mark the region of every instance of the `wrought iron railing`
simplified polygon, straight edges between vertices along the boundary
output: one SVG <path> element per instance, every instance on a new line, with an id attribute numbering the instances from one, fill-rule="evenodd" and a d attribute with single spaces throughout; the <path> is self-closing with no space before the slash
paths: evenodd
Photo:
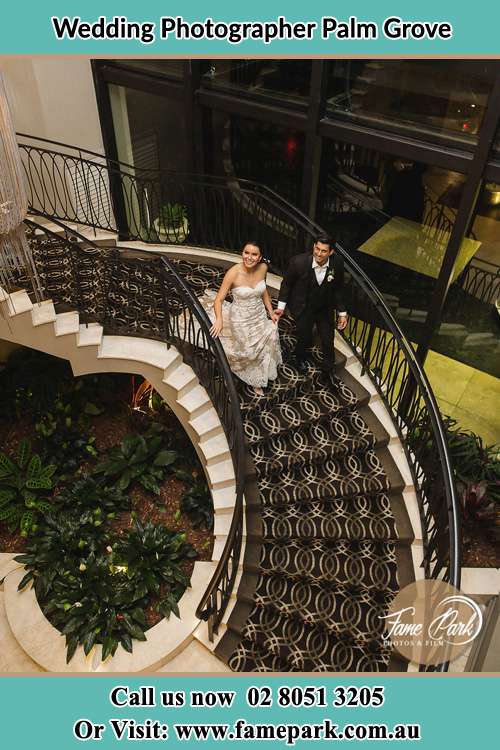
<path id="1" fill-rule="evenodd" d="M 44 299 L 51 299 L 56 307 L 67 306 L 78 312 L 81 323 L 99 322 L 107 334 L 140 336 L 159 340 L 175 346 L 190 365 L 209 394 L 212 402 L 220 417 L 231 453 L 236 479 L 236 501 L 227 543 L 207 592 L 199 606 L 199 616 L 208 621 L 209 635 L 216 632 L 230 596 L 238 569 L 242 540 L 245 469 L 244 435 L 239 401 L 232 374 L 220 342 L 209 334 L 211 324 L 203 308 L 175 267 L 165 256 L 139 252 L 125 248 L 102 248 L 57 221 L 58 233 L 54 232 L 32 221 L 26 221 L 26 230 L 40 280 Z M 29 289 L 29 279 L 19 277 L 18 282 Z"/>
<path id="2" fill-rule="evenodd" d="M 454 285 L 470 296 L 487 305 L 495 305 L 496 301 L 500 298 L 500 266 L 494 264 L 480 259 L 476 260 L 473 259 L 466 267 L 462 273 L 456 281 Z"/>
<path id="3" fill-rule="evenodd" d="M 459 508 L 454 485 L 452 466 L 439 410 L 426 376 L 413 351 L 381 295 L 367 276 L 342 247 L 337 244 L 337 252 L 343 257 L 346 271 L 346 290 L 350 320 L 344 335 L 392 414 L 406 452 L 418 497 L 423 539 L 423 567 L 426 578 L 443 578 L 456 587 L 460 586 Z M 250 181 L 194 175 L 145 172 L 107 160 L 105 164 L 96 165 L 89 154 L 83 154 L 79 168 L 83 174 L 87 166 L 92 171 L 84 182 L 96 182 L 95 169 L 103 172 L 98 184 L 114 186 L 103 202 L 114 206 L 118 215 L 117 227 L 123 237 L 151 243 L 173 244 L 186 241 L 190 245 L 236 252 L 244 241 L 256 240 L 270 259 L 272 270 L 282 274 L 291 256 L 310 247 L 320 228 L 274 192 Z M 105 229 L 113 228 L 112 221 L 96 222 L 100 208 L 80 207 L 77 201 L 66 199 L 69 191 L 62 190 L 62 198 L 49 197 L 59 184 L 71 184 L 71 178 L 63 179 L 65 172 L 77 157 L 51 148 L 20 143 L 32 207 L 45 215 Z M 154 222 L 161 206 L 183 205 L 185 221 L 182 231 Z M 228 577 L 221 564 L 203 601 L 210 616 L 212 606 L 224 606 L 225 600 L 217 601 L 217 576 Z M 102 201 L 101 193 L 87 191 L 88 199 Z M 224 550 L 225 565 L 229 558 Z"/>

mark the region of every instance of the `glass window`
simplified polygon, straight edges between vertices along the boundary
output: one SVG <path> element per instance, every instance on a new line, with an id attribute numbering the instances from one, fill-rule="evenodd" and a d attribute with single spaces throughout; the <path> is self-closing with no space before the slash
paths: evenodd
<path id="1" fill-rule="evenodd" d="M 462 175 L 418 162 L 393 156 L 352 144 L 326 141 L 323 148 L 321 180 L 316 221 L 322 226 L 353 255 L 384 295 L 388 304 L 411 340 L 416 343 L 420 339 L 430 300 L 457 212 L 445 204 L 443 197 L 451 186 L 462 184 Z M 465 244 L 457 271 L 464 268 L 477 246 L 473 242 Z"/>
<path id="2" fill-rule="evenodd" d="M 331 116 L 342 116 L 367 122 L 378 127 L 404 126 L 426 132 L 441 132 L 459 136 L 462 140 L 475 142 L 496 73 L 494 62 L 478 60 L 346 60 L 333 62 L 328 84 L 327 111 Z"/>
<path id="3" fill-rule="evenodd" d="M 185 162 L 184 113 L 181 101 L 130 88 L 111 84 L 109 88 L 116 141 L 120 160 L 142 169 L 163 169 L 181 171 L 186 171 Z"/>
<path id="4" fill-rule="evenodd" d="M 474 220 L 465 242 L 474 242 L 478 247 L 477 251 L 450 287 L 446 301 L 441 324 L 432 342 L 432 349 L 500 378 L 500 184 L 489 182 L 484 185 L 476 206 Z M 460 187 L 449 193 L 447 202 L 454 207 L 460 199 Z"/>
<path id="5" fill-rule="evenodd" d="M 295 204 L 299 204 L 303 168 L 304 140 L 303 134 L 291 129 L 286 129 L 273 124 L 214 111 L 212 115 L 212 131 L 213 141 L 212 156 L 214 173 L 226 176 L 234 176 L 244 179 L 254 180 L 269 187 Z"/>
<path id="6" fill-rule="evenodd" d="M 203 85 L 216 89 L 244 93 L 253 97 L 284 100 L 289 103 L 304 103 L 309 96 L 311 72 L 311 60 L 274 60 L 270 59 L 252 60 L 233 60 L 215 60 L 207 61 L 207 71 L 203 77 Z"/>

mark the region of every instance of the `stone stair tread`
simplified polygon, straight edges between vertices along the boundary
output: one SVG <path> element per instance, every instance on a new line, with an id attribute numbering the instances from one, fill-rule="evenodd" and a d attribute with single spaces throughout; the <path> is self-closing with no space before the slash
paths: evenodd
<path id="1" fill-rule="evenodd" d="M 98 358 L 107 358 L 128 359 L 134 361 L 139 361 L 159 368 L 164 370 L 175 360 L 179 358 L 177 350 L 173 347 L 168 348 L 166 344 L 162 342 L 143 338 L 132 338 L 128 336 L 123 336 L 105 335 L 100 346 Z"/>
<path id="2" fill-rule="evenodd" d="M 77 347 L 86 346 L 98 346 L 101 344 L 103 336 L 103 326 L 97 323 L 91 323 L 87 324 L 80 324 L 77 339 Z"/>
<path id="3" fill-rule="evenodd" d="M 55 335 L 60 336 L 79 333 L 79 314 L 76 312 L 58 312 L 54 323 Z"/>
<path id="4" fill-rule="evenodd" d="M 48 323 L 53 323 L 56 319 L 56 314 L 54 306 L 51 300 L 47 300 L 33 305 L 32 312 L 32 320 L 34 327 Z"/>
<path id="5" fill-rule="evenodd" d="M 199 382 L 196 375 L 191 367 L 181 362 L 175 369 L 168 372 L 163 379 L 168 385 L 179 391 L 184 388 L 189 384 Z"/>
<path id="6" fill-rule="evenodd" d="M 12 292 L 7 295 L 7 299 L 8 313 L 10 317 L 17 315 L 33 310 L 33 304 L 29 296 L 23 288 L 22 290 Z"/>
<path id="7" fill-rule="evenodd" d="M 179 405 L 183 407 L 188 413 L 195 413 L 206 404 L 211 403 L 206 391 L 201 385 L 196 385 L 178 401 Z"/>

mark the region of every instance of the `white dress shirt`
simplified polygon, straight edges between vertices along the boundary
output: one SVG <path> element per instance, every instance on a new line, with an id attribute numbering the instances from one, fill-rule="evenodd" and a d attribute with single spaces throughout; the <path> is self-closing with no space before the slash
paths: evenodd
<path id="1" fill-rule="evenodd" d="M 328 261 L 322 265 L 318 264 L 313 255 L 312 262 L 312 267 L 315 272 L 317 282 L 319 286 L 323 283 L 329 267 Z M 280 301 L 279 300 L 277 310 L 284 310 L 286 306 L 286 302 Z M 338 315 L 341 316 L 345 316 L 347 315 L 346 311 L 340 312 L 339 310 Z"/>

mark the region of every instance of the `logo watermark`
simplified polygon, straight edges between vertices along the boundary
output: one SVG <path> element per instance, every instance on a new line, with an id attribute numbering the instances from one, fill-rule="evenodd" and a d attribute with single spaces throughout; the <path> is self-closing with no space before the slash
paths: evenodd
<path id="1" fill-rule="evenodd" d="M 482 612 L 477 603 L 449 584 L 441 581 L 427 579 L 412 583 L 402 589 L 397 595 L 390 606 L 388 614 L 383 617 L 386 624 L 386 644 L 391 645 L 402 655 L 411 661 L 425 665 L 434 665 L 454 660 L 464 652 L 481 631 L 483 622 Z"/>

